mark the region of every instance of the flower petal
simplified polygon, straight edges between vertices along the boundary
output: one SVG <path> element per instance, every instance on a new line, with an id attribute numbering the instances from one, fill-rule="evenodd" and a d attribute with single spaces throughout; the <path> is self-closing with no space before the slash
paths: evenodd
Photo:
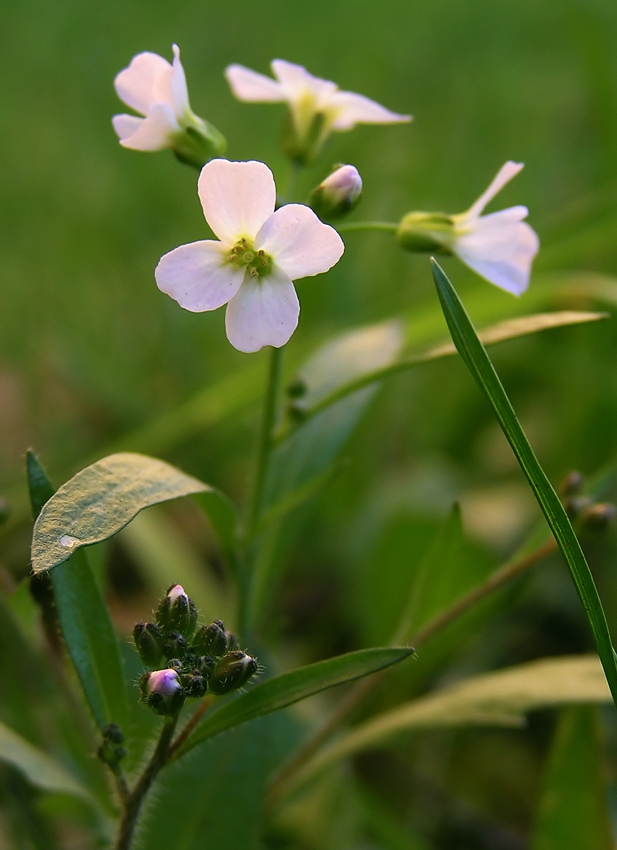
<path id="1" fill-rule="evenodd" d="M 112 117 L 112 123 L 115 131 L 121 141 L 123 141 L 136 133 L 145 119 L 139 117 L 126 114 L 120 114 Z"/>
<path id="2" fill-rule="evenodd" d="M 174 43 L 173 48 L 174 55 L 173 66 L 167 63 L 167 67 L 156 80 L 153 87 L 153 94 L 157 102 L 165 103 L 169 105 L 178 119 L 182 119 L 187 110 L 190 109 L 185 73 L 180 60 L 180 50 Z"/>
<path id="3" fill-rule="evenodd" d="M 120 144 L 126 148 L 144 151 L 153 151 L 166 149 L 172 146 L 173 136 L 180 128 L 171 107 L 162 103 L 156 103 L 147 110 L 146 119 L 138 119 L 139 125 L 132 135 L 120 139 Z M 127 122 L 121 122 L 122 129 L 128 128 Z"/>
<path id="4" fill-rule="evenodd" d="M 288 341 L 297 326 L 300 308 L 299 302 L 292 281 L 282 271 L 275 266 L 271 275 L 262 278 L 247 276 L 235 297 L 229 302 L 226 313 L 226 331 L 229 340 L 236 349 L 248 353 L 256 352 L 266 345 L 280 347 Z"/>
<path id="5" fill-rule="evenodd" d="M 474 203 L 465 214 L 467 217 L 476 217 L 480 215 L 484 208 L 507 183 L 521 171 L 524 166 L 524 163 L 517 163 L 509 161 L 504 164 L 487 189 Z"/>
<path id="6" fill-rule="evenodd" d="M 226 261 L 226 252 L 221 243 L 209 239 L 181 246 L 164 255 L 154 271 L 158 289 L 174 298 L 183 308 L 193 312 L 202 312 L 216 309 L 228 302 L 239 290 L 245 275 L 245 268 L 236 266 Z"/>
<path id="7" fill-rule="evenodd" d="M 274 59 L 270 65 L 275 76 L 279 80 L 286 97 L 291 103 L 303 100 L 308 94 L 315 104 L 316 110 L 319 111 L 328 107 L 332 98 L 338 90 L 338 86 L 333 82 L 316 77 L 311 74 L 302 66 L 279 59 Z"/>
<path id="8" fill-rule="evenodd" d="M 489 261 L 479 260 L 473 257 L 460 257 L 468 266 L 490 282 L 515 295 L 520 295 L 528 288 L 532 262 L 539 248 L 539 240 L 532 228 L 525 222 L 520 222 L 519 227 L 518 242 L 512 254 L 507 258 L 495 261 Z"/>
<path id="9" fill-rule="evenodd" d="M 323 223 L 309 207 L 298 204 L 289 204 L 282 207 L 270 216 L 255 238 L 255 249 L 262 249 L 272 256 L 277 264 L 292 280 L 325 272 L 338 262 L 344 251 L 344 243 L 335 229 Z"/>
<path id="10" fill-rule="evenodd" d="M 413 116 L 394 113 L 376 102 L 362 95 L 344 91 L 339 91 L 331 98 L 329 106 L 335 116 L 332 121 L 332 130 L 343 131 L 352 129 L 357 123 L 380 124 L 410 122 Z"/>
<path id="11" fill-rule="evenodd" d="M 205 165 L 201 172 L 198 183 L 198 191 L 205 217 L 216 236 L 229 247 L 244 236 L 253 239 L 260 228 L 274 210 L 276 197 L 276 189 L 272 172 L 264 163 L 255 161 L 241 162 L 233 162 L 223 159 L 214 159 Z"/>
<path id="12" fill-rule="evenodd" d="M 452 249 L 459 255 L 467 255 L 479 260 L 493 261 L 509 257 L 515 249 L 519 238 L 520 221 L 528 215 L 527 207 L 518 206 L 473 219 L 469 223 L 468 228 L 465 233 L 465 227 L 466 215 L 461 219 L 461 223 L 456 226 L 464 231 L 456 239 Z"/>
<path id="13" fill-rule="evenodd" d="M 144 52 L 135 56 L 128 67 L 119 73 L 116 77 L 114 83 L 118 96 L 129 106 L 145 116 L 150 106 L 157 101 L 154 91 L 156 82 L 161 74 L 171 69 L 169 62 L 157 54 L 149 52 Z"/>
<path id="14" fill-rule="evenodd" d="M 225 71 L 225 76 L 235 96 L 240 100 L 248 102 L 280 102 L 286 99 L 280 83 L 264 75 L 238 64 L 231 64 Z"/>

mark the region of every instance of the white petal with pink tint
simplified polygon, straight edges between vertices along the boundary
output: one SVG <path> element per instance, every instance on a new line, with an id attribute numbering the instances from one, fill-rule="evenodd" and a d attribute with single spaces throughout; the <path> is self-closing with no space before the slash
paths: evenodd
<path id="1" fill-rule="evenodd" d="M 198 183 L 198 191 L 205 217 L 216 236 L 229 247 L 246 235 L 252 239 L 274 210 L 276 198 L 276 190 L 272 172 L 265 164 L 257 161 L 239 162 L 232 162 L 222 159 L 215 159 L 206 164 L 201 172 Z"/>
<path id="2" fill-rule="evenodd" d="M 226 315 L 226 328 L 228 339 L 238 350 L 248 353 L 256 352 L 266 345 L 280 347 L 288 341 L 297 326 L 300 308 L 299 302 L 292 282 L 283 272 L 275 267 L 271 275 L 261 278 L 247 278 L 236 295 L 228 304 Z"/>
<path id="3" fill-rule="evenodd" d="M 167 71 L 172 70 L 169 62 L 157 54 L 149 52 L 144 52 L 135 56 L 128 67 L 119 73 L 116 77 L 114 83 L 118 96 L 129 106 L 144 116 L 150 106 L 157 101 L 155 94 L 155 86 L 158 78 Z"/>
<path id="4" fill-rule="evenodd" d="M 129 149 L 145 151 L 151 151 L 160 150 L 171 146 L 174 134 L 181 130 L 172 109 L 165 103 L 156 103 L 149 109 L 145 118 L 135 120 L 139 123 L 132 135 L 120 138 L 121 145 Z M 120 128 L 127 129 L 130 125 L 125 121 L 120 123 Z M 114 121 L 114 128 L 119 132 L 115 120 Z M 115 116 L 125 118 L 130 118 L 130 116 Z"/>
<path id="5" fill-rule="evenodd" d="M 476 217 L 480 215 L 486 206 L 498 193 L 501 189 L 521 171 L 524 166 L 524 163 L 517 163 L 509 161 L 504 164 L 483 194 L 479 197 L 465 214 L 467 217 Z"/>
<path id="6" fill-rule="evenodd" d="M 286 98 L 280 83 L 269 77 L 237 64 L 232 64 L 225 70 L 225 76 L 235 96 L 240 100 L 248 102 L 280 102 L 285 100 Z"/>
<path id="7" fill-rule="evenodd" d="M 282 207 L 270 216 L 257 235 L 255 242 L 255 248 L 263 250 L 274 257 L 277 265 L 292 279 L 296 279 L 323 273 L 337 263 L 344 251 L 344 244 L 336 230 L 328 225 L 324 224 L 309 207 L 297 204 L 290 204 Z"/>
<path id="8" fill-rule="evenodd" d="M 330 99 L 329 108 L 334 116 L 332 123 L 332 129 L 339 131 L 351 130 L 357 123 L 376 124 L 404 123 L 413 120 L 411 115 L 400 115 L 389 110 L 372 100 L 359 94 L 349 92 L 339 91 Z"/>
<path id="9" fill-rule="evenodd" d="M 159 262 L 155 271 L 155 278 L 159 289 L 173 298 L 184 308 L 192 312 L 201 312 L 217 309 L 227 303 L 239 290 L 245 275 L 245 269 L 225 261 L 228 253 L 219 241 L 206 240 L 181 246 L 164 255 Z"/>

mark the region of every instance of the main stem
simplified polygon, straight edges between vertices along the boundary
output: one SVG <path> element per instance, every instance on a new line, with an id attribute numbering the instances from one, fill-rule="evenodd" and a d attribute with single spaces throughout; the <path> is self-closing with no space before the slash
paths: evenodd
<path id="1" fill-rule="evenodd" d="M 177 715 L 166 720 L 154 753 L 136 785 L 127 800 L 124 815 L 121 822 L 119 834 L 115 850 L 130 850 L 134 833 L 142 803 L 153 781 L 165 763 L 178 719 Z"/>

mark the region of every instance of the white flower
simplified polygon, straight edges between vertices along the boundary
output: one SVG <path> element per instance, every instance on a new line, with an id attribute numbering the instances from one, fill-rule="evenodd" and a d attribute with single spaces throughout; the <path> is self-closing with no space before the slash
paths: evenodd
<path id="1" fill-rule="evenodd" d="M 487 189 L 465 213 L 451 216 L 454 226 L 454 235 L 448 247 L 470 268 L 495 285 L 516 295 L 522 294 L 528 287 L 532 262 L 539 249 L 539 240 L 533 229 L 523 220 L 529 214 L 526 206 L 517 206 L 482 216 L 483 209 L 507 183 L 523 169 L 523 164 L 507 161 Z"/>
<path id="2" fill-rule="evenodd" d="M 275 211 L 276 190 L 272 173 L 264 163 L 253 161 L 238 163 L 216 158 L 203 167 L 198 183 L 198 192 L 207 222 L 220 241 L 206 240 L 180 246 L 162 257 L 154 273 L 158 287 L 177 301 L 183 308 L 195 312 L 214 310 L 227 303 L 226 330 L 229 341 L 241 352 L 254 352 L 266 345 L 280 347 L 288 341 L 298 323 L 299 304 L 292 280 L 325 272 L 339 260 L 344 250 L 343 242 L 335 230 L 321 222 L 309 207 L 291 203 Z"/>
<path id="3" fill-rule="evenodd" d="M 118 97 L 144 118 L 123 114 L 114 116 L 112 122 L 121 144 L 127 148 L 144 151 L 154 151 L 175 147 L 176 139 L 190 127 L 202 132 L 206 124 L 192 112 L 189 102 L 186 80 L 180 57 L 179 47 L 173 44 L 174 59 L 172 65 L 160 55 L 146 51 L 135 56 L 128 67 L 117 75 L 114 82 Z"/>
<path id="4" fill-rule="evenodd" d="M 270 64 L 276 80 L 237 64 L 230 65 L 226 70 L 225 74 L 235 96 L 244 102 L 288 102 L 295 130 L 300 141 L 305 142 L 310 133 L 315 118 L 319 116 L 324 120 L 314 149 L 318 149 L 332 131 L 350 131 L 357 123 L 382 124 L 409 122 L 413 116 L 396 114 L 368 98 L 356 93 L 341 91 L 335 83 L 315 77 L 303 67 L 277 58 Z"/>

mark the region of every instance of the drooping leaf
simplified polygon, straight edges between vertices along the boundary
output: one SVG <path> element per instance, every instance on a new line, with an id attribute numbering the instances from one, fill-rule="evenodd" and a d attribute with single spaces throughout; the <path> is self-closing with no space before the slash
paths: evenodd
<path id="1" fill-rule="evenodd" d="M 339 759 L 363 750 L 388 745 L 400 735 L 414 730 L 458 726 L 520 726 L 524 724 L 526 712 L 541 708 L 574 703 L 610 703 L 611 697 L 600 663 L 595 656 L 566 656 L 516 666 L 505 670 L 475 677 L 436 693 L 415 700 L 366 721 L 343 735 L 334 743 L 313 757 L 295 777 L 295 782 L 300 783 Z"/>
<path id="2" fill-rule="evenodd" d="M 159 460 L 135 453 L 121 453 L 104 458 L 79 472 L 56 492 L 42 508 L 35 524 L 32 548 L 32 565 L 35 573 L 52 569 L 62 563 L 79 548 L 108 539 L 131 521 L 138 512 L 151 505 L 192 494 L 199 495 L 226 547 L 234 547 L 235 519 L 233 507 L 223 494 L 211 487 Z"/>
<path id="3" fill-rule="evenodd" d="M 537 459 L 527 439 L 498 376 L 453 286 L 439 265 L 433 260 L 433 273 L 440 301 L 454 342 L 465 364 L 488 399 L 500 425 L 530 485 L 569 568 L 576 588 L 587 616 L 614 700 L 617 706 L 617 661 L 603 608 L 589 566 L 563 506 Z"/>
<path id="4" fill-rule="evenodd" d="M 63 636 L 83 689 L 97 724 L 101 729 L 113 722 L 126 730 L 127 716 L 126 687 L 117 636 L 106 605 L 102 598 L 84 552 L 76 551 L 69 559 L 52 572 L 51 577 L 58 616 Z M 41 465 L 33 454 L 28 454 L 28 473 L 31 486 L 33 512 L 41 516 L 47 503 L 44 497 L 53 498 L 53 487 Z"/>
<path id="5" fill-rule="evenodd" d="M 11 729 L 0 722 L 0 760 L 13 766 L 23 774 L 31 784 L 47 792 L 68 794 L 84 801 L 92 806 L 96 806 L 95 800 L 77 778 L 71 774 L 51 757 L 24 739 Z"/>
<path id="6" fill-rule="evenodd" d="M 574 707 L 564 711 L 557 728 L 540 799 L 531 846 L 532 850 L 612 850 L 611 829 L 607 807 L 607 792 L 604 780 L 599 736 L 598 719 L 594 710 L 589 707 Z"/>
<path id="7" fill-rule="evenodd" d="M 360 678 L 397 663 L 413 654 L 413 649 L 405 647 L 367 649 L 349 653 L 329 659 L 280 675 L 253 688 L 206 717 L 180 750 L 181 754 L 202 742 L 229 729 L 264 715 L 284 708 L 296 702 L 335 686 Z"/>

